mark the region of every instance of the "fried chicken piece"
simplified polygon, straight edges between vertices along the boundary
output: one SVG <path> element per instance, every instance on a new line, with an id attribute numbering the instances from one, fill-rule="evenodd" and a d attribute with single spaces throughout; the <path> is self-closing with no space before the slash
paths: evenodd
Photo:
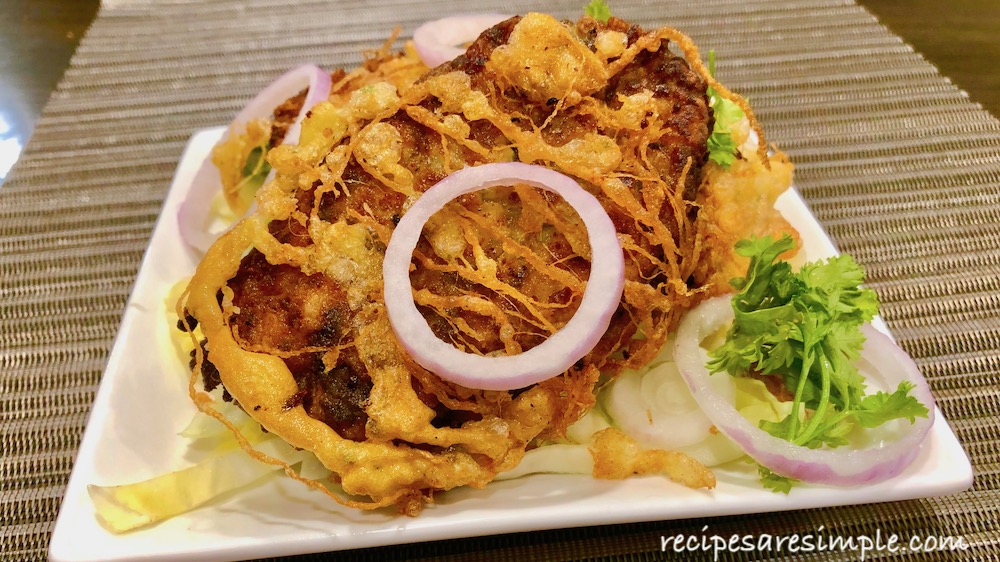
<path id="1" fill-rule="evenodd" d="M 252 417 L 296 447 L 311 450 L 332 471 L 346 497 L 320 483 L 306 481 L 350 506 L 368 508 L 392 505 L 411 516 L 438 491 L 461 486 L 483 487 L 499 472 L 515 466 L 533 439 L 558 436 L 593 404 L 597 380 L 646 363 L 658 351 L 683 312 L 712 290 L 696 278 L 705 249 L 697 200 L 712 122 L 706 94 L 707 71 L 697 58 L 691 63 L 669 51 L 671 39 L 693 53 L 689 39 L 670 29 L 645 32 L 614 17 L 605 25 L 586 17 L 574 26 L 539 13 L 510 19 L 484 32 L 463 55 L 413 80 L 404 56 L 386 56 L 336 84 L 330 102 L 315 106 L 303 124 L 299 146 L 278 146 L 267 155 L 277 177 L 258 192 L 258 209 L 211 247 L 178 307 L 197 321 L 208 342 L 198 360 L 217 369 L 224 387 Z M 595 348 L 567 372 L 526 389 L 502 392 L 463 388 L 422 369 L 402 349 L 389 326 L 382 300 L 381 259 L 395 224 L 420 193 L 463 166 L 516 160 L 553 168 L 571 176 L 599 199 L 615 225 L 627 262 L 624 296 L 608 330 Z M 583 294 L 592 258 L 585 229 L 571 207 L 558 196 L 519 184 L 472 193 L 454 200 L 429 221 L 414 255 L 411 276 L 416 301 L 437 336 L 475 354 L 517 353 L 537 345 L 570 320 Z M 192 384 L 192 393 L 201 408 L 211 411 L 210 401 Z M 661 468 L 664 459 L 634 454 Z"/>

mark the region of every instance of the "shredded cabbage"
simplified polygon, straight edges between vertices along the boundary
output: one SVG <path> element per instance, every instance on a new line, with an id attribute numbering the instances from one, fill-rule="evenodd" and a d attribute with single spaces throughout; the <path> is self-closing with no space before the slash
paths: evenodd
<path id="1" fill-rule="evenodd" d="M 519 464 L 511 470 L 498 474 L 495 480 L 507 480 L 519 478 L 532 474 L 548 473 L 557 474 L 571 474 L 592 475 L 594 466 L 594 459 L 587 445 L 571 443 L 563 443 L 559 444 L 549 444 L 527 451 Z"/>
<path id="2" fill-rule="evenodd" d="M 222 494 L 247 486 L 278 473 L 279 467 L 253 459 L 237 446 L 226 452 L 215 454 L 195 465 L 139 482 L 114 486 L 88 485 L 88 492 L 96 508 L 98 521 L 110 531 L 120 533 L 146 526 L 183 513 L 206 503 Z M 273 436 L 256 444 L 256 448 L 263 453 L 293 464 L 301 462 L 306 453 L 296 450 L 279 438 Z"/>

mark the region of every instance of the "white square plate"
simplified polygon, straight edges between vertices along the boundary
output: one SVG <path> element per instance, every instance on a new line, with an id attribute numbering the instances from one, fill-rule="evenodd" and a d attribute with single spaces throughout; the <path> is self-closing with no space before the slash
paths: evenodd
<path id="1" fill-rule="evenodd" d="M 255 558 L 557 528 L 741 514 L 911 499 L 960 492 L 972 483 L 972 470 L 967 456 L 940 412 L 919 455 L 903 474 L 881 484 L 847 489 L 800 486 L 787 495 L 767 491 L 756 482 L 756 470 L 717 469 L 718 487 L 711 491 L 687 489 L 664 478 L 651 477 L 602 482 L 585 476 L 537 475 L 491 484 L 482 490 L 460 489 L 442 494 L 415 519 L 396 515 L 391 510 L 364 512 L 343 508 L 325 496 L 285 477 L 271 478 L 251 488 L 224 497 L 194 511 L 132 533 L 115 535 L 98 525 L 86 486 L 131 483 L 184 467 L 192 462 L 187 440 L 178 435 L 196 411 L 187 396 L 187 378 L 167 340 L 173 324 L 166 315 L 165 297 L 173 285 L 193 272 L 196 262 L 181 245 L 175 217 L 179 205 L 192 185 L 205 179 L 197 177 L 222 128 L 202 130 L 192 137 L 181 160 L 145 256 L 89 419 L 50 544 L 51 560 L 67 562 L 130 560 L 223 560 Z M 836 254 L 834 246 L 794 189 L 778 200 L 781 211 L 801 233 L 808 261 Z"/>

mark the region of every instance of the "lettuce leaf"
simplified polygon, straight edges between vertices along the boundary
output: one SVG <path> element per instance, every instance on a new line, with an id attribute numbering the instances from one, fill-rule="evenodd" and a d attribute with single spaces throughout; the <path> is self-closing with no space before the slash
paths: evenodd
<path id="1" fill-rule="evenodd" d="M 737 159 L 738 147 L 732 136 L 733 127 L 744 119 L 745 115 L 738 105 L 731 101 L 718 95 L 714 88 L 708 87 L 707 92 L 709 104 L 713 111 L 714 117 L 713 129 L 707 142 L 709 153 L 709 160 L 726 169 Z M 708 54 L 708 65 L 710 74 L 715 78 L 715 50 L 710 50 Z"/>
<path id="2" fill-rule="evenodd" d="M 104 527 L 115 533 L 122 533 L 150 525 L 194 509 L 225 493 L 248 486 L 264 478 L 281 472 L 280 467 L 256 460 L 237 446 L 226 452 L 215 454 L 192 466 L 157 476 L 148 480 L 123 485 L 109 486 L 89 485 L 88 492 L 95 506 L 98 519 Z M 273 436 L 254 445 L 259 451 L 292 464 L 302 462 L 305 452 L 297 451 L 279 438 Z"/>

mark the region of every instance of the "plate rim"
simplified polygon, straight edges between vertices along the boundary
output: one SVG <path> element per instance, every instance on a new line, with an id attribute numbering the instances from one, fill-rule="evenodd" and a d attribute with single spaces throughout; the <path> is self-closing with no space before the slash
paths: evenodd
<path id="1" fill-rule="evenodd" d="M 524 517 L 521 512 L 483 524 L 488 511 L 475 500 L 469 514 L 481 518 L 463 526 L 424 524 L 436 511 L 430 507 L 419 517 L 400 521 L 390 517 L 385 525 L 377 525 L 346 537 L 319 532 L 272 542 L 240 540 L 247 537 L 230 537 L 209 547 L 183 549 L 172 543 L 172 549 L 123 550 L 119 556 L 86 548 L 91 542 L 77 543 L 80 534 L 73 525 L 88 517 L 97 523 L 86 489 L 95 466 L 97 449 L 114 403 L 116 384 L 121 384 L 121 364 L 128 350 L 128 337 L 142 311 L 142 290 L 149 284 L 157 254 L 156 248 L 168 234 L 176 231 L 175 210 L 182 195 L 207 163 L 207 151 L 225 130 L 224 126 L 196 130 L 189 138 L 176 169 L 136 277 L 90 412 L 49 542 L 49 559 L 58 562 L 81 562 L 93 560 L 190 560 L 225 560 L 237 558 L 288 555 L 454 539 L 495 534 L 650 521 L 758 513 L 874 503 L 940 496 L 964 491 L 972 485 L 973 470 L 967 453 L 937 406 L 935 422 L 920 457 L 928 456 L 933 445 L 946 446 L 951 456 L 960 452 L 961 461 L 949 464 L 946 471 L 931 466 L 940 479 L 920 488 L 891 486 L 863 502 L 856 501 L 858 492 L 844 494 L 840 488 L 830 488 L 824 502 L 815 498 L 805 503 L 769 496 L 749 510 L 733 511 L 731 501 L 715 504 L 692 503 L 698 512 L 678 510 L 673 517 L 647 502 L 637 511 L 622 510 L 617 501 L 603 507 L 599 519 L 585 509 L 566 514 L 566 504 L 553 504 L 546 509 L 534 508 L 534 517 Z M 807 236 L 827 253 L 838 250 L 794 186 L 780 198 L 778 208 L 801 211 L 804 224 L 794 223 L 805 241 Z M 99 528 L 114 542 L 136 542 L 133 537 L 151 536 L 164 527 L 163 523 L 119 536 Z M 580 476 L 591 490 L 619 490 L 634 487 L 624 481 L 598 481 Z M 177 517 L 197 520 L 199 512 L 217 511 L 233 501 L 232 497 Z M 474 500 L 477 492 L 464 489 L 449 491 L 447 504 Z M 491 493 L 518 486 L 521 479 L 490 483 Z M 567 475 L 531 475 L 532 482 L 563 481 Z M 299 483 L 286 482 L 275 484 L 279 489 Z M 884 483 L 894 484 L 899 476 Z M 153 545 L 165 537 L 156 536 Z"/>

